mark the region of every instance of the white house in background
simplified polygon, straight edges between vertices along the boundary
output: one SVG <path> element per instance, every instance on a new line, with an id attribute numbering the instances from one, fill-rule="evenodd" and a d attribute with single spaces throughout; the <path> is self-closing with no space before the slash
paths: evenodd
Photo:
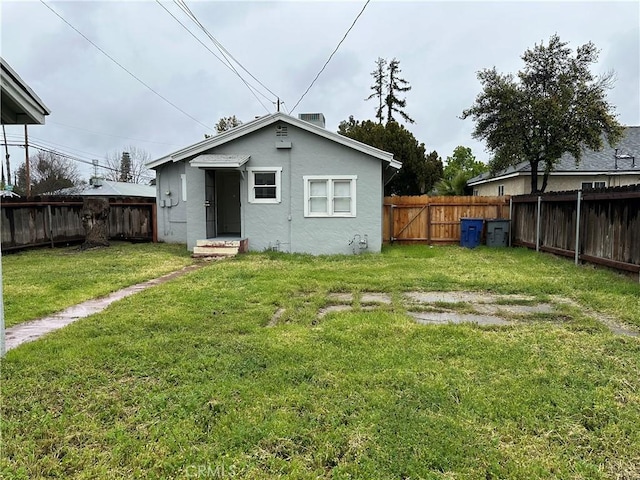
<path id="1" fill-rule="evenodd" d="M 215 249 L 219 242 L 238 241 L 242 248 L 258 251 L 269 249 L 316 254 L 358 253 L 363 250 L 379 252 L 382 244 L 382 211 L 384 183 L 402 166 L 391 154 L 324 129 L 325 120 L 323 114 L 302 114 L 297 118 L 281 113 L 274 113 L 257 119 L 148 163 L 156 172 L 158 237 L 161 241 L 185 243 L 195 253 L 206 253 L 207 245 Z"/>
<path id="2" fill-rule="evenodd" d="M 581 161 L 577 163 L 571 155 L 565 154 L 549 177 L 546 191 L 555 191 L 582 190 L 640 184 L 640 127 L 636 126 L 625 127 L 624 136 L 614 148 L 607 141 L 601 151 L 595 151 L 588 149 L 584 151 Z M 523 162 L 514 167 L 510 167 L 494 175 L 487 173 L 480 175 L 469 180 L 468 186 L 472 188 L 474 195 L 488 196 L 503 195 L 516 195 L 529 194 L 531 190 L 531 169 L 528 162 Z M 537 181 L 539 186 L 542 182 L 542 174 Z"/>

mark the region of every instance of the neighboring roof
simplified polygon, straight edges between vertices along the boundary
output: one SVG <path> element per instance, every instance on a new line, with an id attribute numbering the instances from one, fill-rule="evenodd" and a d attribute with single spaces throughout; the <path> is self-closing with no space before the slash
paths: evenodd
<path id="1" fill-rule="evenodd" d="M 550 175 L 596 175 L 600 174 L 617 175 L 640 174 L 640 126 L 627 126 L 622 138 L 614 148 L 605 139 L 603 148 L 599 151 L 585 149 L 580 162 L 576 163 L 574 157 L 569 154 L 564 154 Z M 530 163 L 525 161 L 515 166 L 509 167 L 493 175 L 489 172 L 484 173 L 469 180 L 468 185 L 472 186 L 490 181 L 499 180 L 510 177 L 531 175 Z"/>
<path id="2" fill-rule="evenodd" d="M 211 154 L 204 154 L 198 156 L 189 162 L 191 166 L 195 167 L 216 168 L 238 168 L 248 162 L 250 155 L 233 155 Z"/>
<path id="3" fill-rule="evenodd" d="M 113 181 L 101 179 L 97 182 L 93 179 L 94 184 L 84 185 L 85 186 L 65 188 L 53 193 L 53 195 L 102 196 L 112 197 L 116 196 L 127 197 L 141 197 L 156 198 L 156 187 L 147 185 Z"/>
<path id="4" fill-rule="evenodd" d="M 401 168 L 401 163 L 393 158 L 393 154 L 381 150 L 362 143 L 345 136 L 332 132 L 308 122 L 285 114 L 278 112 L 261 117 L 222 133 L 208 138 L 202 141 L 147 163 L 147 167 L 154 168 L 169 162 L 176 162 L 187 159 L 210 149 L 224 144 L 275 123 L 281 121 L 348 147 L 362 152 L 386 162 L 392 167 L 397 169 Z"/>
<path id="5" fill-rule="evenodd" d="M 7 63 L 4 59 L 0 58 L 1 70 L 0 80 L 1 88 L 1 124 L 45 124 L 45 116 L 50 114 L 50 110 L 46 107 L 42 101 L 35 93 Z"/>

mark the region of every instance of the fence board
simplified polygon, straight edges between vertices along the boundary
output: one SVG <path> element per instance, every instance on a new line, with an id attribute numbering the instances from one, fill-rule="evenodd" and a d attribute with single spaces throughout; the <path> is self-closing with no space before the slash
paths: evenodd
<path id="1" fill-rule="evenodd" d="M 2 245 L 2 251 L 29 247 L 83 241 L 85 234 L 82 219 L 83 197 L 36 197 L 32 199 L 2 199 L 0 216 Z M 155 241 L 155 199 L 139 198 L 124 198 L 110 197 L 109 233 L 111 239 L 140 240 Z"/>
<path id="2" fill-rule="evenodd" d="M 582 198 L 580 209 L 580 232 L 578 250 L 578 260 L 606 265 L 614 268 L 632 271 L 640 271 L 640 185 L 625 187 L 619 187 L 586 192 Z M 551 193 L 541 195 L 541 235 L 539 248 L 544 251 L 575 257 L 578 191 L 571 192 Z M 537 196 L 528 195 L 513 197 L 512 226 L 513 244 L 536 248 Z"/>
<path id="3" fill-rule="evenodd" d="M 447 244 L 460 243 L 460 218 L 509 218 L 509 197 L 481 197 L 477 196 L 449 197 L 433 197 L 425 196 L 399 196 L 385 197 L 383 213 L 383 242 L 388 243 L 395 242 L 402 243 Z"/>

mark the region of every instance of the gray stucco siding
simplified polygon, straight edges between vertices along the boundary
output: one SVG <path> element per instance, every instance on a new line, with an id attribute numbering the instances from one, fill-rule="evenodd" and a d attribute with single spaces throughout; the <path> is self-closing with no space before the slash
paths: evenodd
<path id="1" fill-rule="evenodd" d="M 245 167 L 282 167 L 281 182 L 281 202 L 277 204 L 248 204 L 247 181 L 243 187 L 244 226 L 243 235 L 249 239 L 249 248 L 258 251 L 279 245 L 281 250 L 291 252 L 300 252 L 316 254 L 353 253 L 349 242 L 356 234 L 368 238 L 369 251 L 380 251 L 382 239 L 381 217 L 382 213 L 382 164 L 380 160 L 300 129 L 289 125 L 287 139 L 293 146 L 289 149 L 276 149 L 275 125 L 215 149 L 217 153 L 251 153 L 251 158 Z M 332 176 L 347 175 L 356 175 L 356 217 L 340 217 L 312 218 L 304 216 L 304 177 L 310 175 Z"/>
<path id="2" fill-rule="evenodd" d="M 187 230 L 186 211 L 186 203 L 183 199 L 182 184 L 182 175 L 185 171 L 183 162 L 165 164 L 156 170 L 156 195 L 158 240 L 169 243 L 186 243 Z"/>
<path id="3" fill-rule="evenodd" d="M 250 159 L 241 169 L 243 173 L 240 183 L 241 221 L 242 236 L 248 239 L 250 250 L 259 251 L 278 247 L 281 251 L 320 254 L 354 253 L 354 246 L 348 243 L 353 239 L 368 239 L 368 249 L 361 251 L 379 252 L 382 244 L 382 180 L 383 162 L 379 159 L 289 124 L 281 123 L 287 126 L 287 138 L 276 137 L 278 123 L 271 125 L 204 152 L 212 154 L 250 155 Z M 158 221 L 159 238 L 164 241 L 185 242 L 191 251 L 198 240 L 206 238 L 206 221 L 204 204 L 206 171 L 189 165 L 189 159 L 179 162 L 166 164 L 157 168 L 158 188 L 158 206 L 164 199 L 166 207 L 159 208 Z M 305 176 L 355 176 L 355 197 L 356 213 L 355 217 L 304 217 L 305 196 Z M 249 198 L 249 177 L 251 168 L 269 168 L 280 169 L 280 201 L 276 203 L 250 203 Z M 182 202 L 180 174 L 186 175 L 187 202 Z M 291 148 L 275 148 L 280 139 L 291 143 Z"/>

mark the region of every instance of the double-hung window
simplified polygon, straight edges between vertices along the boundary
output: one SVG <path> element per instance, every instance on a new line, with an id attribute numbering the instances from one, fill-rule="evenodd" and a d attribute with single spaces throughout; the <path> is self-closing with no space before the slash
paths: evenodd
<path id="1" fill-rule="evenodd" d="M 255 167 L 247 169 L 249 180 L 249 203 L 280 203 L 281 199 L 281 177 L 282 167 Z"/>
<path id="2" fill-rule="evenodd" d="M 304 186 L 304 217 L 356 217 L 356 184 L 357 176 L 352 175 L 328 176 L 313 175 L 313 176 L 303 176 Z"/>

